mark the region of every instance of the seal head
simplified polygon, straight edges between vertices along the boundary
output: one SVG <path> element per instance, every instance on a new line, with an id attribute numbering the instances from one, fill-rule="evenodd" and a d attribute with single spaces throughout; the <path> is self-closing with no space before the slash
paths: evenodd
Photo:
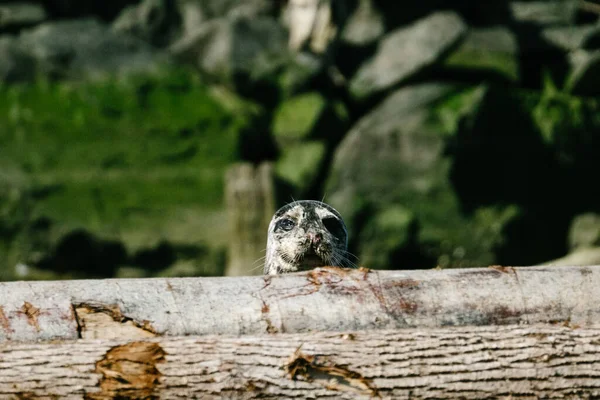
<path id="1" fill-rule="evenodd" d="M 347 245 L 348 237 L 346 226 L 340 214 L 331 206 L 323 202 L 310 200 L 294 201 L 282 207 L 274 215 L 269 226 L 264 274 L 272 275 L 307 270 L 322 266 L 336 266 L 345 267 L 351 265 L 348 259 Z"/>

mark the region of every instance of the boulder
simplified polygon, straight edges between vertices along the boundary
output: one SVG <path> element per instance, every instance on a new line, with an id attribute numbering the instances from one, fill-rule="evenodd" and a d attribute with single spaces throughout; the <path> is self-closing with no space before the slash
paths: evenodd
<path id="1" fill-rule="evenodd" d="M 385 21 L 377 6 L 373 0 L 359 0 L 358 5 L 345 22 L 341 34 L 341 41 L 348 45 L 357 46 L 367 46 L 375 42 L 381 38 L 385 31 Z"/>
<path id="2" fill-rule="evenodd" d="M 587 213 L 578 216 L 573 219 L 569 232 L 569 245 L 572 251 L 573 250 L 581 248 L 600 247 L 600 215 L 593 213 Z"/>
<path id="3" fill-rule="evenodd" d="M 572 26 L 555 26 L 546 28 L 541 31 L 541 36 L 549 44 L 565 51 L 572 51 L 578 49 L 590 49 L 597 48 L 600 40 L 600 26 L 593 24 L 586 24 L 588 25 Z"/>
<path id="4" fill-rule="evenodd" d="M 295 144 L 285 148 L 275 166 L 275 170 L 276 176 L 292 189 L 290 194 L 296 197 L 305 196 L 309 190 L 314 188 L 325 161 L 327 153 L 325 141 L 313 140 Z"/>
<path id="5" fill-rule="evenodd" d="M 317 130 L 319 121 L 324 115 L 327 109 L 327 101 L 319 92 L 311 92 L 296 96 L 286 100 L 280 104 L 274 114 L 272 131 L 277 142 L 280 147 L 306 139 Z"/>
<path id="6" fill-rule="evenodd" d="M 576 18 L 579 5 L 579 0 L 556 0 L 552 1 L 510 1 L 509 6 L 514 22 L 531 24 L 540 26 L 557 25 L 574 25 Z"/>
<path id="7" fill-rule="evenodd" d="M 125 34 L 136 37 L 156 46 L 163 47 L 170 43 L 180 35 L 181 27 L 181 20 L 176 9 L 172 6 L 172 2 L 167 0 L 145 0 L 138 4 L 129 6 L 122 11 L 112 24 L 113 31 L 121 34 Z"/>
<path id="8" fill-rule="evenodd" d="M 461 43 L 443 62 L 444 67 L 463 72 L 467 75 L 485 74 L 485 76 L 515 83 L 519 81 L 519 50 L 517 40 L 514 33 L 507 27 L 498 26 L 490 28 L 471 28 Z"/>
<path id="9" fill-rule="evenodd" d="M 337 40 L 339 28 L 345 18 L 346 8 L 346 2 L 326 0 L 289 0 L 286 5 L 283 14 L 283 20 L 289 31 L 289 48 L 294 51 L 308 51 L 318 54 L 325 54 Z"/>
<path id="10" fill-rule="evenodd" d="M 580 49 L 572 52 L 569 55 L 570 70 L 565 82 L 565 89 L 571 93 L 579 95 L 591 96 L 600 94 L 600 50 L 590 51 Z"/>
<path id="11" fill-rule="evenodd" d="M 55 22 L 42 24 L 33 29 L 24 31 L 19 38 L 19 43 L 36 61 L 38 72 L 54 77 L 78 78 L 87 77 L 97 77 L 112 74 L 155 71 L 158 67 L 167 63 L 167 58 L 153 50 L 149 45 L 138 39 L 130 36 L 117 34 L 111 31 L 109 26 L 93 19 L 83 19 L 79 20 Z"/>
<path id="12" fill-rule="evenodd" d="M 18 40 L 11 36 L 0 36 L 0 82 L 12 82 L 27 81 L 33 79 L 35 75 L 35 59 L 23 49 Z"/>
<path id="13" fill-rule="evenodd" d="M 391 88 L 405 81 L 441 59 L 456 45 L 466 32 L 467 27 L 459 16 L 452 12 L 436 12 L 410 25 L 396 29 L 384 37 L 372 59 L 366 61 L 359 69 L 350 82 L 350 91 L 354 98 L 361 100 L 374 94 Z"/>
<path id="14" fill-rule="evenodd" d="M 128 6 L 120 13 L 113 23 L 113 28 L 116 32 L 129 34 L 140 38 L 157 46 L 163 47 L 171 44 L 194 32 L 208 21 L 220 18 L 251 18 L 268 15 L 273 11 L 273 4 L 265 0 L 256 0 L 240 2 L 234 1 L 156 0 L 144 0 L 137 4 Z"/>
<path id="15" fill-rule="evenodd" d="M 462 88 L 448 84 L 431 83 L 402 88 L 393 93 L 355 125 L 346 136 L 336 151 L 325 191 L 331 204 L 346 218 L 348 227 L 354 238 L 359 238 L 358 259 L 365 257 L 379 268 L 411 268 L 440 266 L 445 267 L 483 265 L 495 262 L 494 248 L 504 241 L 503 227 L 517 216 L 519 210 L 513 206 L 478 206 L 472 215 L 465 215 L 461 199 L 451 182 L 452 161 L 447 155 L 448 147 L 455 139 L 462 118 L 476 113 L 485 93 L 484 88 Z M 379 236 L 372 233 L 389 226 L 394 237 L 388 240 L 384 235 Z M 398 260 L 408 260 L 410 264 L 394 265 Z M 385 221 L 392 217 L 396 221 Z"/>
<path id="16" fill-rule="evenodd" d="M 276 172 L 290 187 L 293 197 L 304 197 L 313 189 L 321 183 L 323 168 L 326 161 L 341 138 L 347 126 L 347 114 L 343 103 L 329 100 L 317 92 L 308 92 L 284 100 L 275 111 L 272 128 L 274 138 L 281 152 L 281 156 L 276 165 Z"/>
<path id="17" fill-rule="evenodd" d="M 546 262 L 541 265 L 567 266 L 572 265 L 596 265 L 600 264 L 600 215 L 593 213 L 587 213 L 576 216 L 573 220 L 569 230 L 569 243 L 570 251 L 566 256 Z"/>
<path id="18" fill-rule="evenodd" d="M 0 4 L 0 32 L 7 31 L 14 32 L 26 27 L 29 27 L 40 23 L 47 19 L 47 14 L 44 8 L 41 4 L 21 2 L 8 3 Z"/>
<path id="19" fill-rule="evenodd" d="M 271 57 L 277 57 L 277 55 L 285 54 L 287 37 L 284 29 L 274 19 L 267 17 L 258 17 L 256 18 L 235 18 L 231 19 L 223 18 L 211 20 L 202 25 L 192 33 L 170 46 L 169 50 L 177 59 L 195 66 L 202 71 L 226 81 L 230 81 L 239 74 L 244 75 L 251 75 L 254 70 L 261 70 Z"/>

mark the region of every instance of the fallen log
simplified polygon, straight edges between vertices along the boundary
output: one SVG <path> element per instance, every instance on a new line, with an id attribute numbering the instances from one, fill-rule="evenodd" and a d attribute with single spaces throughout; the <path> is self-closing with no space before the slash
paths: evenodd
<path id="1" fill-rule="evenodd" d="M 563 327 L 512 326 L 460 327 L 343 333 L 311 333 L 232 337 L 207 336 L 201 337 L 166 337 L 137 340 L 83 340 L 42 343 L 23 343 L 7 342 L 0 344 L 0 399 L 42 398 L 99 399 L 126 398 L 203 398 L 301 398 L 346 399 L 374 398 L 413 399 L 451 398 L 474 399 L 523 398 L 567 399 L 598 398 L 600 394 L 600 328 L 574 329 Z"/>
<path id="2" fill-rule="evenodd" d="M 351 270 L 328 267 L 290 275 L 249 277 L 89 280 L 42 282 L 0 282 L 0 341 L 17 340 L 21 341 L 90 338 L 135 338 L 159 335 L 205 335 L 212 334 L 245 335 L 323 331 L 354 331 L 358 330 L 549 323 L 562 323 L 584 327 L 600 323 L 600 267 L 497 267 L 457 270 L 377 271 L 363 269 Z"/>

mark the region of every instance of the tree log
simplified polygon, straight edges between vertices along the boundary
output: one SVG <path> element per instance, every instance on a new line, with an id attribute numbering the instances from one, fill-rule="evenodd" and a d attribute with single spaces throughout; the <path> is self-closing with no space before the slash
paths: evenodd
<path id="1" fill-rule="evenodd" d="M 419 328 L 548 323 L 564 323 L 584 327 L 600 323 L 600 267 L 495 267 L 474 269 L 395 271 L 356 270 L 327 267 L 302 273 L 274 276 L 198 278 L 133 279 L 20 282 L 0 282 L 0 342 L 7 340 L 46 340 L 88 338 L 134 338 L 158 335 L 198 335 L 217 334 L 240 335 L 321 331 L 351 331 L 377 329 Z"/>
<path id="2" fill-rule="evenodd" d="M 458 327 L 341 333 L 280 334 L 246 337 L 163 337 L 136 341 L 116 340 L 85 340 L 43 343 L 0 343 L 0 399 L 61 398 L 84 399 L 145 398 L 169 399 L 178 398 L 317 398 L 346 399 L 369 398 L 417 399 L 448 398 L 476 399 L 521 398 L 569 399 L 596 398 L 600 395 L 600 329 L 574 329 L 559 326 L 512 326 L 499 327 Z"/>

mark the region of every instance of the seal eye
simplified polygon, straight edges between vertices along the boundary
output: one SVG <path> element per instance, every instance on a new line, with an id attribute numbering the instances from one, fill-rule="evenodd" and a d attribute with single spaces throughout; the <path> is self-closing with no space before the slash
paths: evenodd
<path id="1" fill-rule="evenodd" d="M 328 218 L 323 218 L 322 221 L 326 229 L 337 238 L 342 238 L 345 234 L 345 230 L 341 223 L 337 218 L 333 217 L 326 217 Z"/>
<path id="2" fill-rule="evenodd" d="M 275 231 L 280 230 L 289 231 L 294 228 L 295 224 L 291 219 L 282 219 L 277 222 L 275 227 Z"/>

